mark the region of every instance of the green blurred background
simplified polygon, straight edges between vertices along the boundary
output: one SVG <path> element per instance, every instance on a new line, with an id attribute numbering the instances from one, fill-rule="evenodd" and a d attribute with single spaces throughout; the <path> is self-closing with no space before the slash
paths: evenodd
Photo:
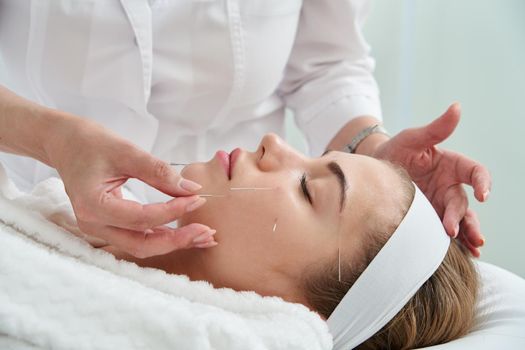
<path id="1" fill-rule="evenodd" d="M 454 100 L 462 104 L 462 119 L 453 136 L 442 146 L 463 153 L 488 166 L 493 178 L 492 191 L 487 204 L 479 204 L 468 189 L 470 203 L 478 214 L 486 240 L 482 253 L 481 260 L 496 264 L 525 277 L 525 148 L 521 141 L 525 139 L 525 113 L 522 105 L 525 101 L 525 1 L 521 0 L 377 0 L 372 3 L 372 9 L 365 28 L 365 36 L 372 48 L 372 54 L 376 59 L 376 77 L 381 90 L 384 123 L 392 134 L 404 128 L 423 125 L 440 115 Z M 304 141 L 289 116 L 288 121 L 288 141 L 298 149 L 305 150 Z"/>

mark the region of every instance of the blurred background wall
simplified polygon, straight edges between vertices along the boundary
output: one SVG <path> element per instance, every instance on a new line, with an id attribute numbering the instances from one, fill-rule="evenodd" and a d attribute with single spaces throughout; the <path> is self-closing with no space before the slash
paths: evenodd
<path id="1" fill-rule="evenodd" d="M 376 60 L 376 75 L 381 91 L 384 123 L 392 134 L 404 128 L 423 125 L 440 115 L 454 100 L 462 104 L 462 119 L 453 136 L 442 146 L 463 153 L 487 165 L 493 177 L 493 188 L 487 204 L 479 204 L 468 189 L 470 203 L 478 214 L 486 241 L 480 259 L 496 264 L 525 277 L 525 139 L 525 5 L 524 0 L 375 0 L 365 28 L 365 36 L 372 48 L 372 53 Z M 297 148 L 304 149 L 304 142 L 289 119 L 289 141 Z"/>

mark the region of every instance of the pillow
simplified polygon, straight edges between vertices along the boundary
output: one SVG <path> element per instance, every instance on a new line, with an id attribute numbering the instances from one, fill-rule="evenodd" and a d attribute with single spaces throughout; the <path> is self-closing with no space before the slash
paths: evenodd
<path id="1" fill-rule="evenodd" d="M 434 350 L 455 350 L 474 349 L 479 350 L 498 349 L 525 349 L 525 280 L 510 272 L 488 263 L 476 262 L 480 275 L 481 289 L 477 309 L 477 314 L 473 331 L 461 338 L 448 343 L 424 348 Z"/>

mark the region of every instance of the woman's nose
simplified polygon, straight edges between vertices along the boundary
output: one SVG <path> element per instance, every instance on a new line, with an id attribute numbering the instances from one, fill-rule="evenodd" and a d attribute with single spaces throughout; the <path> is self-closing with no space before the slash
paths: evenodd
<path id="1" fill-rule="evenodd" d="M 299 160 L 299 155 L 278 136 L 274 134 L 266 134 L 261 141 L 259 152 L 260 152 L 258 165 L 262 171 L 273 171 L 281 169 L 284 167 L 291 166 Z"/>

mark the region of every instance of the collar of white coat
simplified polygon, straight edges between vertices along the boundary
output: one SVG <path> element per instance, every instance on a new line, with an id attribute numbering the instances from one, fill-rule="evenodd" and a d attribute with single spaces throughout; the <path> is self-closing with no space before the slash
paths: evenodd
<path id="1" fill-rule="evenodd" d="M 143 83 L 144 97 L 146 104 L 149 99 L 152 81 L 153 47 L 152 15 L 151 8 L 148 1 L 140 0 L 120 0 L 124 10 L 130 23 L 135 35 L 141 58 L 143 75 Z"/>

